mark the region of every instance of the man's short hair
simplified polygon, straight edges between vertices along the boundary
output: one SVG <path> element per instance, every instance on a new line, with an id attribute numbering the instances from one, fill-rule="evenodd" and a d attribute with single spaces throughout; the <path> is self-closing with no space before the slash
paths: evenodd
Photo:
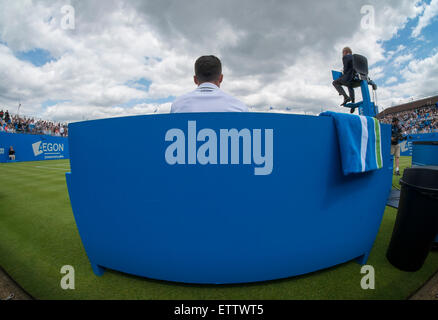
<path id="1" fill-rule="evenodd" d="M 352 51 L 350 47 L 345 47 L 343 50 L 343 52 L 347 52 L 348 54 L 352 54 Z"/>
<path id="2" fill-rule="evenodd" d="M 392 119 L 393 124 L 394 123 L 399 121 L 398 118 L 394 117 Z"/>
<path id="3" fill-rule="evenodd" d="M 222 68 L 221 61 L 216 57 L 212 55 L 208 56 L 202 56 L 196 60 L 195 65 L 195 74 L 197 78 L 200 83 L 218 80 L 222 72 Z"/>

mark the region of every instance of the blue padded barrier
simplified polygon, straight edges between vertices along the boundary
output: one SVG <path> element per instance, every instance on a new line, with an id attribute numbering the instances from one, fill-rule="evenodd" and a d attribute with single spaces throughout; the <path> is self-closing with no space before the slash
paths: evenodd
<path id="1" fill-rule="evenodd" d="M 333 118 L 280 114 L 244 113 L 153 115 L 89 121 L 69 124 L 69 132 L 71 172 L 66 174 L 70 198 L 78 230 L 94 272 L 101 276 L 106 268 L 155 279 L 189 283 L 216 284 L 255 282 L 289 277 L 308 273 L 340 264 L 353 259 L 365 264 L 379 229 L 392 181 L 392 164 L 390 160 L 390 125 L 382 125 L 383 169 L 362 174 L 343 176 Z"/>

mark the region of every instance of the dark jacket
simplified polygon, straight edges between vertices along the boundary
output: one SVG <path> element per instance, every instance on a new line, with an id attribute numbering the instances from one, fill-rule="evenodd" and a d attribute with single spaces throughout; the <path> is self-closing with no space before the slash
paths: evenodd
<path id="1" fill-rule="evenodd" d="M 353 56 L 350 54 L 348 54 L 343 57 L 343 62 L 344 68 L 343 72 L 342 79 L 344 82 L 350 82 L 353 80 L 354 76 L 353 61 Z"/>
<path id="2" fill-rule="evenodd" d="M 399 125 L 392 124 L 391 143 L 392 145 L 396 145 L 403 140 L 402 130 L 401 129 Z"/>

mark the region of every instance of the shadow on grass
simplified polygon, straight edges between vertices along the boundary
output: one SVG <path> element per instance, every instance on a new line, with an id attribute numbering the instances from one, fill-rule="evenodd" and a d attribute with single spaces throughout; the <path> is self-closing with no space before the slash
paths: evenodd
<path id="1" fill-rule="evenodd" d="M 295 276 L 284 278 L 279 279 L 255 282 L 247 283 L 223 284 L 203 284 L 176 282 L 164 280 L 159 280 L 130 274 L 110 269 L 105 269 L 105 273 L 109 273 L 114 275 L 123 277 L 137 281 L 144 281 L 150 283 L 175 287 L 175 286 L 183 288 L 210 289 L 225 288 L 250 288 L 262 286 L 267 285 L 273 285 L 280 284 L 292 281 L 296 281 L 311 278 L 317 275 L 321 274 L 341 268 L 343 266 L 353 263 L 357 264 L 354 260 L 350 260 L 341 264 L 336 265 L 325 269 L 319 270 L 313 272 Z"/>

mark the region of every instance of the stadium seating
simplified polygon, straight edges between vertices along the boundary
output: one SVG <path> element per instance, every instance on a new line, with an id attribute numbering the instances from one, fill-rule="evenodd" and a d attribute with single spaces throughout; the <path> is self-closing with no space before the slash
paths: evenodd
<path id="1" fill-rule="evenodd" d="M 415 134 L 427 133 L 431 133 L 438 132 L 438 107 L 435 105 L 425 105 L 416 109 L 407 111 L 392 113 L 388 114 L 384 117 L 379 120 L 383 123 L 390 124 L 393 118 L 398 118 L 404 135 Z"/>
<path id="2" fill-rule="evenodd" d="M 0 110 L 0 132 L 13 133 L 37 134 L 44 135 L 61 136 L 65 137 L 68 136 L 68 129 L 67 124 L 57 123 L 51 121 L 39 120 L 35 120 L 34 118 L 15 116 L 7 114 Z"/>

